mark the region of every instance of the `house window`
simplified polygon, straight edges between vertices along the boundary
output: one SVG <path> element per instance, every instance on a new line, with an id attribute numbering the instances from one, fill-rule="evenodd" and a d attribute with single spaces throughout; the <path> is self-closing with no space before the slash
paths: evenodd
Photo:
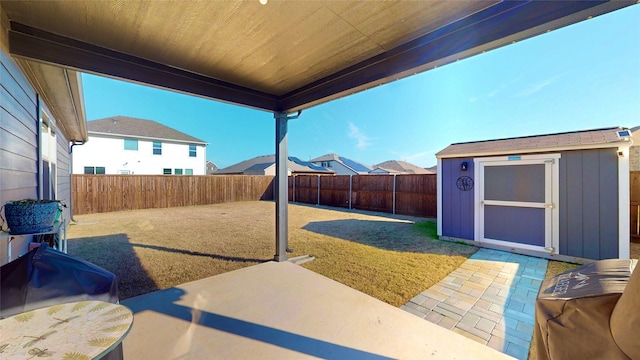
<path id="1" fill-rule="evenodd" d="M 193 175 L 193 169 L 185 169 L 185 175 Z"/>
<path id="2" fill-rule="evenodd" d="M 124 139 L 124 149 L 126 150 L 130 150 L 137 151 L 138 149 L 138 140 L 136 139 Z"/>
<path id="3" fill-rule="evenodd" d="M 174 169 L 174 174 L 177 175 L 182 175 L 183 173 L 182 169 Z"/>
<path id="4" fill-rule="evenodd" d="M 166 175 L 171 175 L 172 173 L 172 172 L 171 168 L 164 168 L 163 170 L 163 174 Z"/>
<path id="5" fill-rule="evenodd" d="M 105 167 L 95 167 L 85 166 L 84 169 L 84 174 L 105 174 Z"/>
<path id="6" fill-rule="evenodd" d="M 160 142 L 155 142 L 154 140 L 153 145 L 153 154 L 156 155 L 162 155 L 162 143 Z"/>
<path id="7" fill-rule="evenodd" d="M 189 157 L 195 157 L 197 156 L 196 145 L 194 144 L 190 144 L 189 147 Z"/>
<path id="8" fill-rule="evenodd" d="M 331 166 L 331 162 L 329 161 L 323 161 L 322 163 L 321 161 L 321 166 L 326 168 L 330 168 Z"/>

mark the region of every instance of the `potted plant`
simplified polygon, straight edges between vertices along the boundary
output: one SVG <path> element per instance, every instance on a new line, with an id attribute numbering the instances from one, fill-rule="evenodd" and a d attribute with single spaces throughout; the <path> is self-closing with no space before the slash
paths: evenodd
<path id="1" fill-rule="evenodd" d="M 58 200 L 43 200 L 23 199 L 25 200 L 11 201 L 4 203 L 4 213 L 9 232 L 16 235 L 48 232 L 53 230 L 54 223 L 59 217 L 65 205 Z"/>

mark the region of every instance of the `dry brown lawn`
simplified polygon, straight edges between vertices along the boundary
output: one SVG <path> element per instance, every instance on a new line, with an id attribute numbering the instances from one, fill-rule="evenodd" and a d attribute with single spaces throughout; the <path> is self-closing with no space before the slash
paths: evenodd
<path id="1" fill-rule="evenodd" d="M 119 291 L 122 299 L 200 279 L 273 259 L 275 248 L 275 204 L 271 202 L 238 202 L 213 205 L 176 208 L 140 210 L 75 216 L 78 223 L 69 227 L 69 253 L 94 263 L 116 274 L 119 280 Z M 422 218 L 289 204 L 289 245 L 294 251 L 290 256 L 312 255 L 316 259 L 302 266 L 398 307 L 437 282 L 460 265 L 469 256 L 476 251 L 475 247 L 431 239 L 416 229 L 415 223 L 428 221 Z"/>

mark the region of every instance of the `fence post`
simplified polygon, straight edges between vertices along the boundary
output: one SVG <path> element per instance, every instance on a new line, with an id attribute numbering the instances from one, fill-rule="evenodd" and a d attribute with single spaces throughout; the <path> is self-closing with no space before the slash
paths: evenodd
<path id="1" fill-rule="evenodd" d="M 392 213 L 395 214 L 396 212 L 396 175 L 398 174 L 393 174 L 393 206 Z"/>
<path id="2" fill-rule="evenodd" d="M 319 207 L 320 203 L 320 175 L 317 175 L 317 204 Z"/>
<path id="3" fill-rule="evenodd" d="M 295 202 L 296 202 L 296 179 L 295 174 L 292 174 L 292 184 L 293 192 L 292 201 Z"/>
<path id="4" fill-rule="evenodd" d="M 350 179 L 349 198 L 349 209 L 352 209 L 352 181 L 353 175 L 350 175 Z"/>

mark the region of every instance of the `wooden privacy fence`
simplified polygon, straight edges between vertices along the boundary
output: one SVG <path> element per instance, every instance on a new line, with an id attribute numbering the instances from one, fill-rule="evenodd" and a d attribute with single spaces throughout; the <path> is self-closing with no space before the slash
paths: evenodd
<path id="1" fill-rule="evenodd" d="M 75 214 L 84 214 L 128 210 L 212 204 L 240 201 L 274 200 L 274 176 L 242 176 L 238 175 L 220 176 L 126 175 L 73 175 L 73 210 Z M 436 175 L 396 175 L 328 176 L 304 175 L 289 177 L 289 201 L 294 202 L 426 217 L 436 217 Z"/>
<path id="2" fill-rule="evenodd" d="M 75 214 L 85 214 L 139 209 L 158 208 L 211 204 L 242 201 L 273 200 L 273 176 L 182 176 L 160 175 L 73 175 L 73 209 Z"/>
<path id="3" fill-rule="evenodd" d="M 329 206 L 426 217 L 437 217 L 437 180 L 435 174 L 422 174 L 420 175 L 374 175 L 352 176 L 345 175 L 337 176 L 300 175 L 289 178 L 289 201 Z"/>

